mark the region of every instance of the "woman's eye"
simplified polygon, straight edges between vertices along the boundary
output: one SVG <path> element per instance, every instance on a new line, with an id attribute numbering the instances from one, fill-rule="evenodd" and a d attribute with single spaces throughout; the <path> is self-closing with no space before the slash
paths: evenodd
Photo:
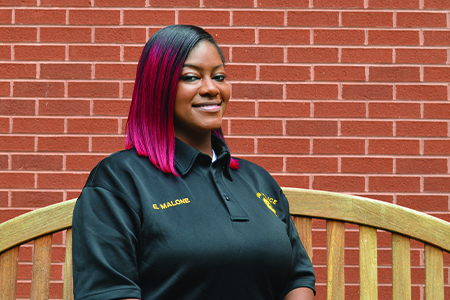
<path id="1" fill-rule="evenodd" d="M 184 81 L 193 81 L 198 79 L 198 77 L 194 75 L 184 75 L 183 77 L 182 75 L 180 79 Z"/>
<path id="2" fill-rule="evenodd" d="M 222 74 L 214 76 L 214 79 L 218 81 L 224 81 L 226 78 L 226 76 Z"/>

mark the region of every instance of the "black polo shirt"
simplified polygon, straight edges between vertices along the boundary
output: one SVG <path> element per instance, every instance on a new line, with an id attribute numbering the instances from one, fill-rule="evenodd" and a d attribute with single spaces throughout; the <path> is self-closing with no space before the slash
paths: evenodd
<path id="1" fill-rule="evenodd" d="M 262 168 L 245 160 L 240 160 L 240 170 L 229 169 L 230 154 L 224 142 L 213 136 L 213 146 L 218 158 L 213 164 L 210 157 L 180 141 L 176 141 L 176 169 L 180 177 L 164 173 L 151 164 L 147 157 L 139 156 L 134 149 L 118 152 L 101 161 L 92 171 L 75 207 L 73 221 L 73 251 L 75 299 L 106 299 L 137 298 L 146 300 L 209 299 L 249 299 L 268 300 L 281 299 L 291 290 L 298 287 L 308 287 L 314 290 L 315 278 L 311 263 L 300 241 L 289 214 L 288 202 L 275 180 Z"/>

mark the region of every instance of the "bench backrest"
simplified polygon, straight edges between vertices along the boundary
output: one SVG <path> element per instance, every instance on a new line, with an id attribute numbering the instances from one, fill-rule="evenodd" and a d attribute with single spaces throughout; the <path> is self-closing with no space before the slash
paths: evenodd
<path id="1" fill-rule="evenodd" d="M 344 267 L 345 234 L 348 222 L 359 230 L 359 299 L 378 299 L 377 234 L 382 230 L 392 233 L 392 299 L 411 299 L 411 283 L 410 238 L 424 243 L 425 263 L 425 299 L 444 300 L 444 271 L 443 252 L 450 252 L 450 223 L 416 211 L 380 201 L 337 193 L 289 188 L 283 188 L 290 203 L 291 214 L 307 251 L 316 267 L 313 249 L 314 235 L 318 232 L 314 227 L 314 219 L 325 220 L 326 228 L 326 284 L 326 298 L 335 300 L 344 299 L 346 286 Z M 31 299 L 48 299 L 51 292 L 52 281 L 63 290 L 60 296 L 55 291 L 50 298 L 73 299 L 71 248 L 72 243 L 71 235 L 72 214 L 76 199 L 31 211 L 30 212 L 0 224 L 0 300 L 16 299 L 18 292 Z M 18 288 L 19 260 L 19 247 L 33 240 L 33 253 L 30 282 Z M 57 272 L 61 278 L 55 278 L 51 269 L 52 261 L 52 235 L 63 231 L 62 240 L 65 245 L 65 259 L 61 273 Z M 318 295 L 315 299 L 325 299 L 325 295 Z"/>

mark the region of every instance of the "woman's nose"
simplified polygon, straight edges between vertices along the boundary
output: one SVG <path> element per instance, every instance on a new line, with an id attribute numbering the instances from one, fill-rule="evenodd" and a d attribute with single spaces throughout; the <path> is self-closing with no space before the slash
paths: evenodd
<path id="1" fill-rule="evenodd" d="M 200 95 L 205 96 L 209 96 L 207 97 L 214 98 L 219 92 L 219 90 L 214 81 L 210 78 L 203 78 L 202 81 L 202 85 L 200 89 Z"/>

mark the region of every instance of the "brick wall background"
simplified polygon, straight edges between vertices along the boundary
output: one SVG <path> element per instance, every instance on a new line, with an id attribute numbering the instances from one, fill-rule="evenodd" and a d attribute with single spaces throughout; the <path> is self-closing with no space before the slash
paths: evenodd
<path id="1" fill-rule="evenodd" d="M 227 60 L 232 97 L 223 128 L 234 155 L 253 160 L 269 170 L 282 186 L 321 189 L 362 195 L 420 210 L 449 221 L 450 167 L 450 95 L 450 2 L 445 0 L 112 0 L 2 0 L 0 4 L 0 222 L 36 208 L 77 197 L 91 168 L 109 153 L 123 148 L 123 133 L 134 80 L 136 64 L 143 46 L 155 31 L 169 24 L 195 24 L 207 29 L 222 47 Z M 417 288 L 413 290 L 414 300 L 423 296 L 422 274 L 418 270 Z M 417 250 L 417 264 L 423 263 L 423 251 Z M 320 257 L 320 240 L 314 253 Z"/>

